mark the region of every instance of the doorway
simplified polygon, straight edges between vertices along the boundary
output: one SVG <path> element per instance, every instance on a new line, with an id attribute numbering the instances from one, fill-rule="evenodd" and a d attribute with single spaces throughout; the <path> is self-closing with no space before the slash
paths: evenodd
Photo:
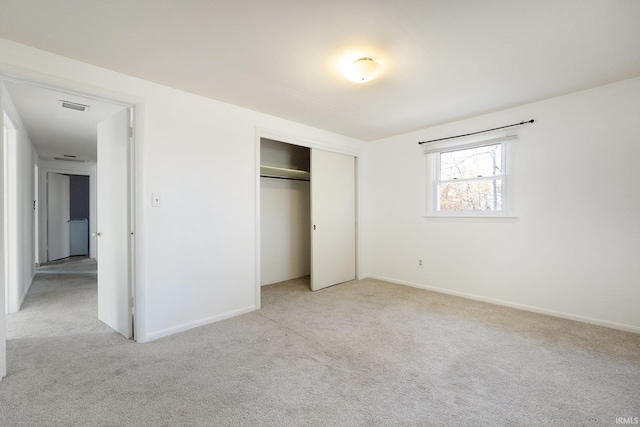
<path id="1" fill-rule="evenodd" d="M 50 262 L 76 256 L 84 256 L 89 257 L 91 214 L 90 202 L 91 196 L 89 175 L 80 175 L 69 173 L 65 174 L 53 172 L 47 172 L 46 178 L 47 216 L 47 254 L 46 261 Z"/>
<path id="2" fill-rule="evenodd" d="M 88 251 L 90 257 L 98 259 L 97 237 L 89 238 L 88 233 L 92 230 L 97 236 L 107 234 L 107 241 L 117 235 L 124 236 L 124 252 L 110 257 L 110 250 L 103 250 L 98 262 L 105 265 L 106 270 L 113 269 L 125 272 L 125 281 L 118 284 L 116 307 L 111 310 L 126 314 L 127 326 L 113 328 L 108 319 L 102 321 L 128 338 L 133 338 L 135 325 L 133 321 L 135 301 L 133 263 L 134 238 L 132 228 L 134 215 L 133 208 L 134 168 L 133 155 L 134 149 L 133 126 L 135 114 L 135 106 L 83 93 L 74 92 L 61 88 L 1 76 L 3 107 L 6 103 L 11 105 L 11 113 L 18 116 L 20 121 L 18 132 L 24 132 L 37 154 L 36 159 L 26 165 L 23 158 L 17 161 L 17 185 L 25 184 L 26 169 L 35 183 L 29 185 L 37 195 L 31 198 L 28 205 L 12 206 L 10 200 L 14 193 L 3 184 L 3 199 L 10 199 L 4 207 L 35 216 L 30 222 L 31 235 L 21 241 L 26 250 L 14 252 L 7 249 L 8 242 L 2 242 L 4 271 L 10 272 L 12 267 L 28 269 L 33 273 L 22 284 L 28 289 L 36 267 L 44 259 L 48 259 L 46 180 L 49 173 L 68 176 L 81 176 L 85 181 L 81 184 L 85 187 L 89 178 L 90 202 L 90 215 L 82 214 L 81 220 L 86 220 L 87 231 L 82 231 L 82 252 Z M 82 143 L 77 146 L 70 144 L 49 147 L 38 138 L 40 134 L 48 134 L 52 141 L 59 135 L 47 131 L 42 109 L 30 110 L 35 105 L 47 104 L 52 108 L 63 108 L 61 100 L 72 101 L 73 107 L 66 110 L 58 110 L 48 115 L 63 128 L 68 128 L 64 114 L 78 113 L 76 106 L 80 105 L 102 115 L 99 122 L 103 122 L 113 116 L 109 111 L 117 111 L 125 120 L 118 121 L 117 135 L 109 134 L 102 138 L 104 153 L 118 151 L 105 162 L 100 163 Z M 98 204 L 105 206 L 120 206 L 115 210 L 116 216 L 125 219 L 107 233 L 101 233 L 96 213 Z M 97 168 L 109 183 L 109 171 L 125 178 L 118 189 L 100 194 L 97 190 Z M 14 253 L 30 253 L 31 256 L 13 262 L 3 255 Z M 93 127 L 93 150 L 97 152 L 96 123 Z M 12 165 L 5 165 L 3 155 L 2 174 L 10 170 Z M 112 200 L 114 192 L 125 196 L 116 201 Z M 98 288 L 107 282 L 101 281 L 99 273 Z M 3 349 L 5 345 L 4 335 L 0 335 Z M 45 97 L 39 101 L 35 101 L 38 94 Z M 4 364 L 5 354 L 3 350 L 0 355 Z M 3 206 L 3 219 L 12 217 L 5 214 Z M 78 134 L 82 133 L 82 129 L 75 128 Z M 3 149 L 5 137 L 3 131 Z"/>

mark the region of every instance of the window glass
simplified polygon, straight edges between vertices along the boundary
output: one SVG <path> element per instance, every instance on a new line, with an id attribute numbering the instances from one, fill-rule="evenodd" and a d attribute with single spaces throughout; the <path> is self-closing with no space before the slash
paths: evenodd
<path id="1" fill-rule="evenodd" d="M 438 201 L 438 211 L 498 211 L 502 210 L 502 179 L 484 179 L 470 181 L 439 183 L 437 187 Z"/>
<path id="2" fill-rule="evenodd" d="M 505 147 L 502 142 L 493 144 L 482 145 L 455 150 L 450 148 L 434 154 L 435 178 L 432 182 L 432 200 L 431 204 L 433 213 L 468 215 L 500 215 L 507 212 L 505 188 L 506 175 L 503 170 L 506 164 L 505 153 Z"/>
<path id="3" fill-rule="evenodd" d="M 502 144 L 497 144 L 454 151 L 444 152 L 440 154 L 440 180 L 450 180 L 493 176 L 502 174 L 501 167 L 502 169 Z"/>

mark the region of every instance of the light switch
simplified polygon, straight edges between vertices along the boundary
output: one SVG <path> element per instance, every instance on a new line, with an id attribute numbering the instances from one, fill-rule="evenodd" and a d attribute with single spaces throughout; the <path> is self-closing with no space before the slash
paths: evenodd
<path id="1" fill-rule="evenodd" d="M 152 193 L 152 207 L 161 207 L 161 194 L 159 193 Z"/>

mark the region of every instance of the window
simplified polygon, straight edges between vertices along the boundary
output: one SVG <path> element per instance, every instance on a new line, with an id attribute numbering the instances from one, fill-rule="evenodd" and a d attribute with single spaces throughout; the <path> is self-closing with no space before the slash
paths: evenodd
<path id="1" fill-rule="evenodd" d="M 454 217 L 504 217 L 509 215 L 507 173 L 509 169 L 507 141 L 516 137 L 506 137 L 493 140 L 431 148 L 424 152 L 430 156 L 430 175 L 428 216 Z"/>

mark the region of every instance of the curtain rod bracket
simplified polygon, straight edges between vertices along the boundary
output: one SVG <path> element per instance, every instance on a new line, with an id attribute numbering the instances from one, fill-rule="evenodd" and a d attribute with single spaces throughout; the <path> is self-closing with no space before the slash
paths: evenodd
<path id="1" fill-rule="evenodd" d="M 522 125 L 532 123 L 534 123 L 534 119 L 526 121 L 522 121 L 518 123 L 513 124 L 499 127 L 480 131 L 464 134 L 448 137 L 418 142 L 419 145 L 429 143 L 458 138 L 488 132 L 501 129 Z"/>

